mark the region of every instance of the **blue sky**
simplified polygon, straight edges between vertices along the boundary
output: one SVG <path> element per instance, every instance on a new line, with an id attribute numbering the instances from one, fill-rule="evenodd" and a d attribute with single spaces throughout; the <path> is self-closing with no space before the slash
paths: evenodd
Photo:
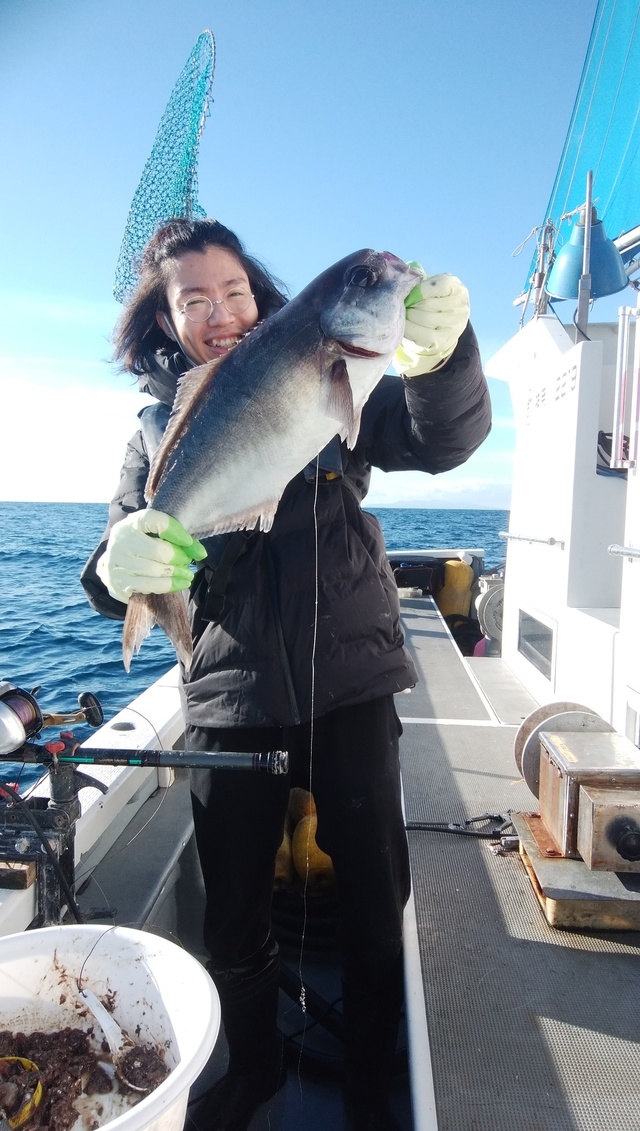
<path id="1" fill-rule="evenodd" d="M 124 448 L 143 402 L 129 378 L 109 366 L 110 334 L 120 308 L 112 298 L 114 272 L 128 211 L 165 106 L 200 31 L 212 28 L 217 49 L 213 102 L 200 147 L 199 195 L 203 207 L 230 227 L 295 293 L 330 263 L 365 245 L 421 261 L 428 272 L 450 271 L 462 278 L 470 290 L 472 318 L 485 360 L 517 331 L 520 313 L 512 303 L 524 286 L 534 243 L 513 255 L 534 227 L 542 222 L 576 93 L 597 0 L 592 0 L 337 0 L 4 0 L 0 5 L 0 130 L 3 173 L 0 183 L 0 369 L 4 423 L 0 460 L 0 497 L 6 500 L 108 501 L 116 486 Z M 442 476 L 374 475 L 369 504 L 508 508 L 514 431 L 508 388 L 491 381 L 495 430 L 480 450 L 464 467 Z"/>

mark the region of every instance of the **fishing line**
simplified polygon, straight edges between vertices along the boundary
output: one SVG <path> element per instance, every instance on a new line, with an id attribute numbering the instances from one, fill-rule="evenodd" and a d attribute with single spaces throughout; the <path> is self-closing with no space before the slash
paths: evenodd
<path id="1" fill-rule="evenodd" d="M 319 592 L 319 546 L 317 509 L 320 467 L 317 453 L 313 506 L 314 530 L 315 580 L 314 589 L 314 615 L 311 658 L 311 678 L 310 711 L 308 792 L 312 797 L 315 690 L 315 666 L 317 642 Z M 304 1020 L 298 1060 L 298 1078 L 301 1095 L 302 1093 L 301 1074 L 301 1066 L 307 1022 L 306 991 L 303 976 L 303 956 L 306 939 L 306 933 L 308 914 L 308 889 L 310 866 L 310 845 L 312 829 L 310 821 L 307 833 L 305 878 L 303 889 L 303 914 L 298 969 L 300 984 L 300 992 L 299 1001 Z"/>
<path id="2" fill-rule="evenodd" d="M 120 924 L 115 923 L 106 927 L 98 936 L 84 958 L 79 972 L 76 979 L 79 991 L 82 991 L 82 982 L 85 966 L 98 945 L 99 945 L 106 935 L 117 929 L 124 927 L 129 927 L 142 932 L 142 927 L 136 922 Z M 178 942 L 169 931 L 165 933 L 171 936 L 170 941 Z M 146 932 L 153 936 L 156 932 L 150 930 Z M 179 945 L 183 948 L 181 942 Z"/>
<path id="3" fill-rule="evenodd" d="M 144 824 L 119 850 L 115 851 L 111 850 L 109 854 L 109 860 L 114 859 L 128 849 L 133 842 L 142 834 L 153 821 L 166 800 L 168 793 L 168 788 L 162 787 L 157 787 L 162 790 L 162 797 L 153 813 L 149 817 Z M 90 878 L 96 882 L 92 871 L 88 870 L 76 877 L 76 883 L 80 883 L 85 881 L 85 879 Z"/>
<path id="4" fill-rule="evenodd" d="M 143 825 L 131 838 L 123 847 L 119 852 L 113 855 L 118 855 L 127 848 L 140 836 L 156 817 L 160 809 L 164 805 L 168 792 L 168 788 L 159 787 L 157 788 L 162 788 L 162 798 L 154 811 Z"/>
<path id="5" fill-rule="evenodd" d="M 162 751 L 163 745 L 162 740 L 157 730 L 151 721 L 138 710 L 128 705 L 126 710 L 136 714 L 146 722 L 151 728 L 158 742 L 158 749 Z"/>
<path id="6" fill-rule="evenodd" d="M 77 895 L 82 895 L 88 890 L 91 883 L 95 884 L 104 902 L 103 906 L 100 910 L 100 914 L 95 917 L 112 919 L 112 927 L 118 926 L 115 919 L 117 912 L 117 907 L 110 907 L 108 903 L 108 898 L 106 893 L 98 881 L 93 873 L 84 873 L 88 877 L 77 891 Z"/>
<path id="7" fill-rule="evenodd" d="M 110 860 L 122 853 L 142 834 L 155 818 L 166 799 L 168 792 L 168 788 L 158 786 L 158 789 L 162 789 L 162 796 L 160 801 L 156 808 L 141 828 L 118 850 L 110 852 Z M 126 709 L 136 714 L 146 722 L 151 728 L 157 740 L 159 750 L 162 750 L 162 740 L 152 721 L 141 712 L 135 708 L 128 706 Z M 88 878 L 93 878 L 91 871 L 88 870 L 76 877 L 76 885 L 83 882 Z"/>
<path id="8" fill-rule="evenodd" d="M 116 924 L 111 925 L 113 926 L 106 927 L 104 931 L 99 935 L 84 958 L 76 980 L 78 988 L 81 992 L 83 974 L 86 964 L 96 948 L 105 936 L 116 928 Z"/>

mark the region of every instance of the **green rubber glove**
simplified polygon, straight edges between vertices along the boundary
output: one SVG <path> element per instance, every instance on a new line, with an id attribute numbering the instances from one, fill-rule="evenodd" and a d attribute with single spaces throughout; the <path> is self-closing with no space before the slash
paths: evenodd
<path id="1" fill-rule="evenodd" d="M 405 331 L 403 339 L 394 356 L 394 366 L 404 377 L 413 377 L 430 373 L 442 365 L 453 352 L 461 334 L 468 323 L 470 310 L 468 290 L 456 276 L 449 274 L 427 275 L 419 263 L 411 260 L 408 265 L 423 272 L 424 278 L 410 293 L 405 300 Z"/>
<path id="2" fill-rule="evenodd" d="M 193 579 L 190 562 L 204 560 L 207 553 L 205 547 L 188 533 L 176 519 L 160 511 L 146 509 L 128 515 L 112 527 L 106 549 L 96 565 L 96 572 L 113 597 L 126 604 L 133 593 L 157 594 L 180 591 L 189 588 Z"/>

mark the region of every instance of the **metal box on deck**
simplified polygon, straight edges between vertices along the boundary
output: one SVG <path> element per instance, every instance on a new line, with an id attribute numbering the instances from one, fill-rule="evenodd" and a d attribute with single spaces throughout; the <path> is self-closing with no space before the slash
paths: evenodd
<path id="1" fill-rule="evenodd" d="M 640 872 L 640 790 L 601 788 L 581 785 L 579 790 L 577 848 L 580 855 L 590 869 L 620 872 Z"/>
<path id="2" fill-rule="evenodd" d="M 617 733 L 570 733 L 556 734 L 540 731 L 540 813 L 544 826 L 555 842 L 563 856 L 578 858 L 580 854 L 577 845 L 579 795 L 580 785 L 612 789 L 640 789 L 640 750 L 626 737 Z"/>

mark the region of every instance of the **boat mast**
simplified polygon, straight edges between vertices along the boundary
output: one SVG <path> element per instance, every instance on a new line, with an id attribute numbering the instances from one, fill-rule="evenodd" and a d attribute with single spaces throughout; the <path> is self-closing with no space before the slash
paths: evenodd
<path id="1" fill-rule="evenodd" d="M 585 340 L 588 321 L 589 305 L 591 293 L 590 257 L 591 243 L 592 205 L 592 196 L 593 176 L 592 171 L 588 171 L 586 182 L 585 225 L 582 274 L 579 281 L 578 292 L 578 304 L 575 323 L 578 332 Z"/>

